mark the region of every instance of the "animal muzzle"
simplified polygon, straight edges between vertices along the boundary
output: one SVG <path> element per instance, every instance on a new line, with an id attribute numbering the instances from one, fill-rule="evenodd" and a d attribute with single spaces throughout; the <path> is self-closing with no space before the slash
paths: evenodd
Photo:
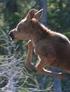
<path id="1" fill-rule="evenodd" d="M 14 34 L 12 31 L 9 33 L 9 35 L 12 39 L 13 41 L 15 39 Z"/>

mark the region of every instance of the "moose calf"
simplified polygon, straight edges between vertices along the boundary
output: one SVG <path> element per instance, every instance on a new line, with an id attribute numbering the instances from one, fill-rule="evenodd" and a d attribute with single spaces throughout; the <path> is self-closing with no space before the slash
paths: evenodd
<path id="1" fill-rule="evenodd" d="M 41 17 L 42 10 L 31 9 L 28 13 L 26 17 L 19 22 L 16 27 L 17 28 L 15 28 L 12 30 L 11 30 L 9 35 L 13 38 L 11 39 L 21 40 L 25 40 L 29 41 L 28 48 L 28 55 L 26 65 L 27 63 L 27 67 L 32 67 L 32 55 L 33 51 L 34 51 L 38 58 L 38 61 L 35 66 L 34 66 L 36 70 L 38 73 L 47 74 L 52 76 L 56 75 L 57 76 L 61 76 L 62 74 L 61 72 L 57 73 L 53 72 L 52 71 L 45 68 L 46 64 L 47 65 L 50 67 L 56 67 L 61 69 L 65 72 L 70 73 L 70 42 L 68 38 L 62 34 L 57 32 L 55 32 L 51 30 L 46 27 L 41 23 L 40 23 L 39 19 L 40 21 L 40 15 Z"/>

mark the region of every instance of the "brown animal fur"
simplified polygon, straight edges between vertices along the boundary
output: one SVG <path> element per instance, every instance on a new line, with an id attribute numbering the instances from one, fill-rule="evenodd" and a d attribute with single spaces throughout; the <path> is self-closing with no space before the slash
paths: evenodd
<path id="1" fill-rule="evenodd" d="M 37 13 L 38 11 L 34 9 L 32 9 L 32 10 L 28 12 L 27 16 L 19 22 L 15 29 L 14 29 L 10 32 L 10 36 L 12 33 L 14 37 L 14 39 L 21 40 L 30 40 L 28 47 L 28 51 L 27 64 L 29 66 L 31 65 L 32 57 L 32 53 L 34 49 L 35 51 L 36 56 L 37 54 L 38 60 L 38 61 L 36 65 L 35 66 L 36 70 L 40 73 L 44 73 L 50 75 L 54 75 L 54 74 L 59 76 L 62 74 L 58 73 L 58 74 L 53 72 L 46 69 L 45 68 L 46 64 L 47 65 L 50 67 L 52 66 L 60 68 L 64 70 L 65 72 L 70 73 L 70 43 L 69 39 L 65 36 L 61 34 L 50 30 L 41 23 L 39 21 L 40 13 L 41 12 Z"/>

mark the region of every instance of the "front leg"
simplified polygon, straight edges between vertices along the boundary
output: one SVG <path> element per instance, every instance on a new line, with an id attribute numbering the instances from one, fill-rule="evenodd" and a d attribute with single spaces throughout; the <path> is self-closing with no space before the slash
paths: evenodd
<path id="1" fill-rule="evenodd" d="M 46 64 L 46 61 L 44 61 L 39 58 L 39 62 L 37 63 L 35 67 L 37 71 L 37 73 L 48 75 L 54 77 L 58 78 L 63 79 L 63 75 L 62 72 L 56 73 L 51 71 L 44 68 Z"/>
<path id="2" fill-rule="evenodd" d="M 25 66 L 27 70 L 31 71 L 35 71 L 35 67 L 32 62 L 33 50 L 33 46 L 31 40 L 29 40 L 26 46 L 27 46 L 28 50 L 26 59 Z"/>
<path id="3" fill-rule="evenodd" d="M 33 46 L 31 40 L 29 40 L 26 46 L 27 46 L 28 51 L 27 51 L 26 64 L 27 66 L 31 65 L 32 61 L 33 50 Z"/>

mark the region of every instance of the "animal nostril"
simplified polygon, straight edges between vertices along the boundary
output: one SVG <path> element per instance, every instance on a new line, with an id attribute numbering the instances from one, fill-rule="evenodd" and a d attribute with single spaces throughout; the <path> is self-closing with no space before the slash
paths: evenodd
<path id="1" fill-rule="evenodd" d="M 10 32 L 9 35 L 12 39 L 14 39 L 14 35 L 13 32 Z"/>

